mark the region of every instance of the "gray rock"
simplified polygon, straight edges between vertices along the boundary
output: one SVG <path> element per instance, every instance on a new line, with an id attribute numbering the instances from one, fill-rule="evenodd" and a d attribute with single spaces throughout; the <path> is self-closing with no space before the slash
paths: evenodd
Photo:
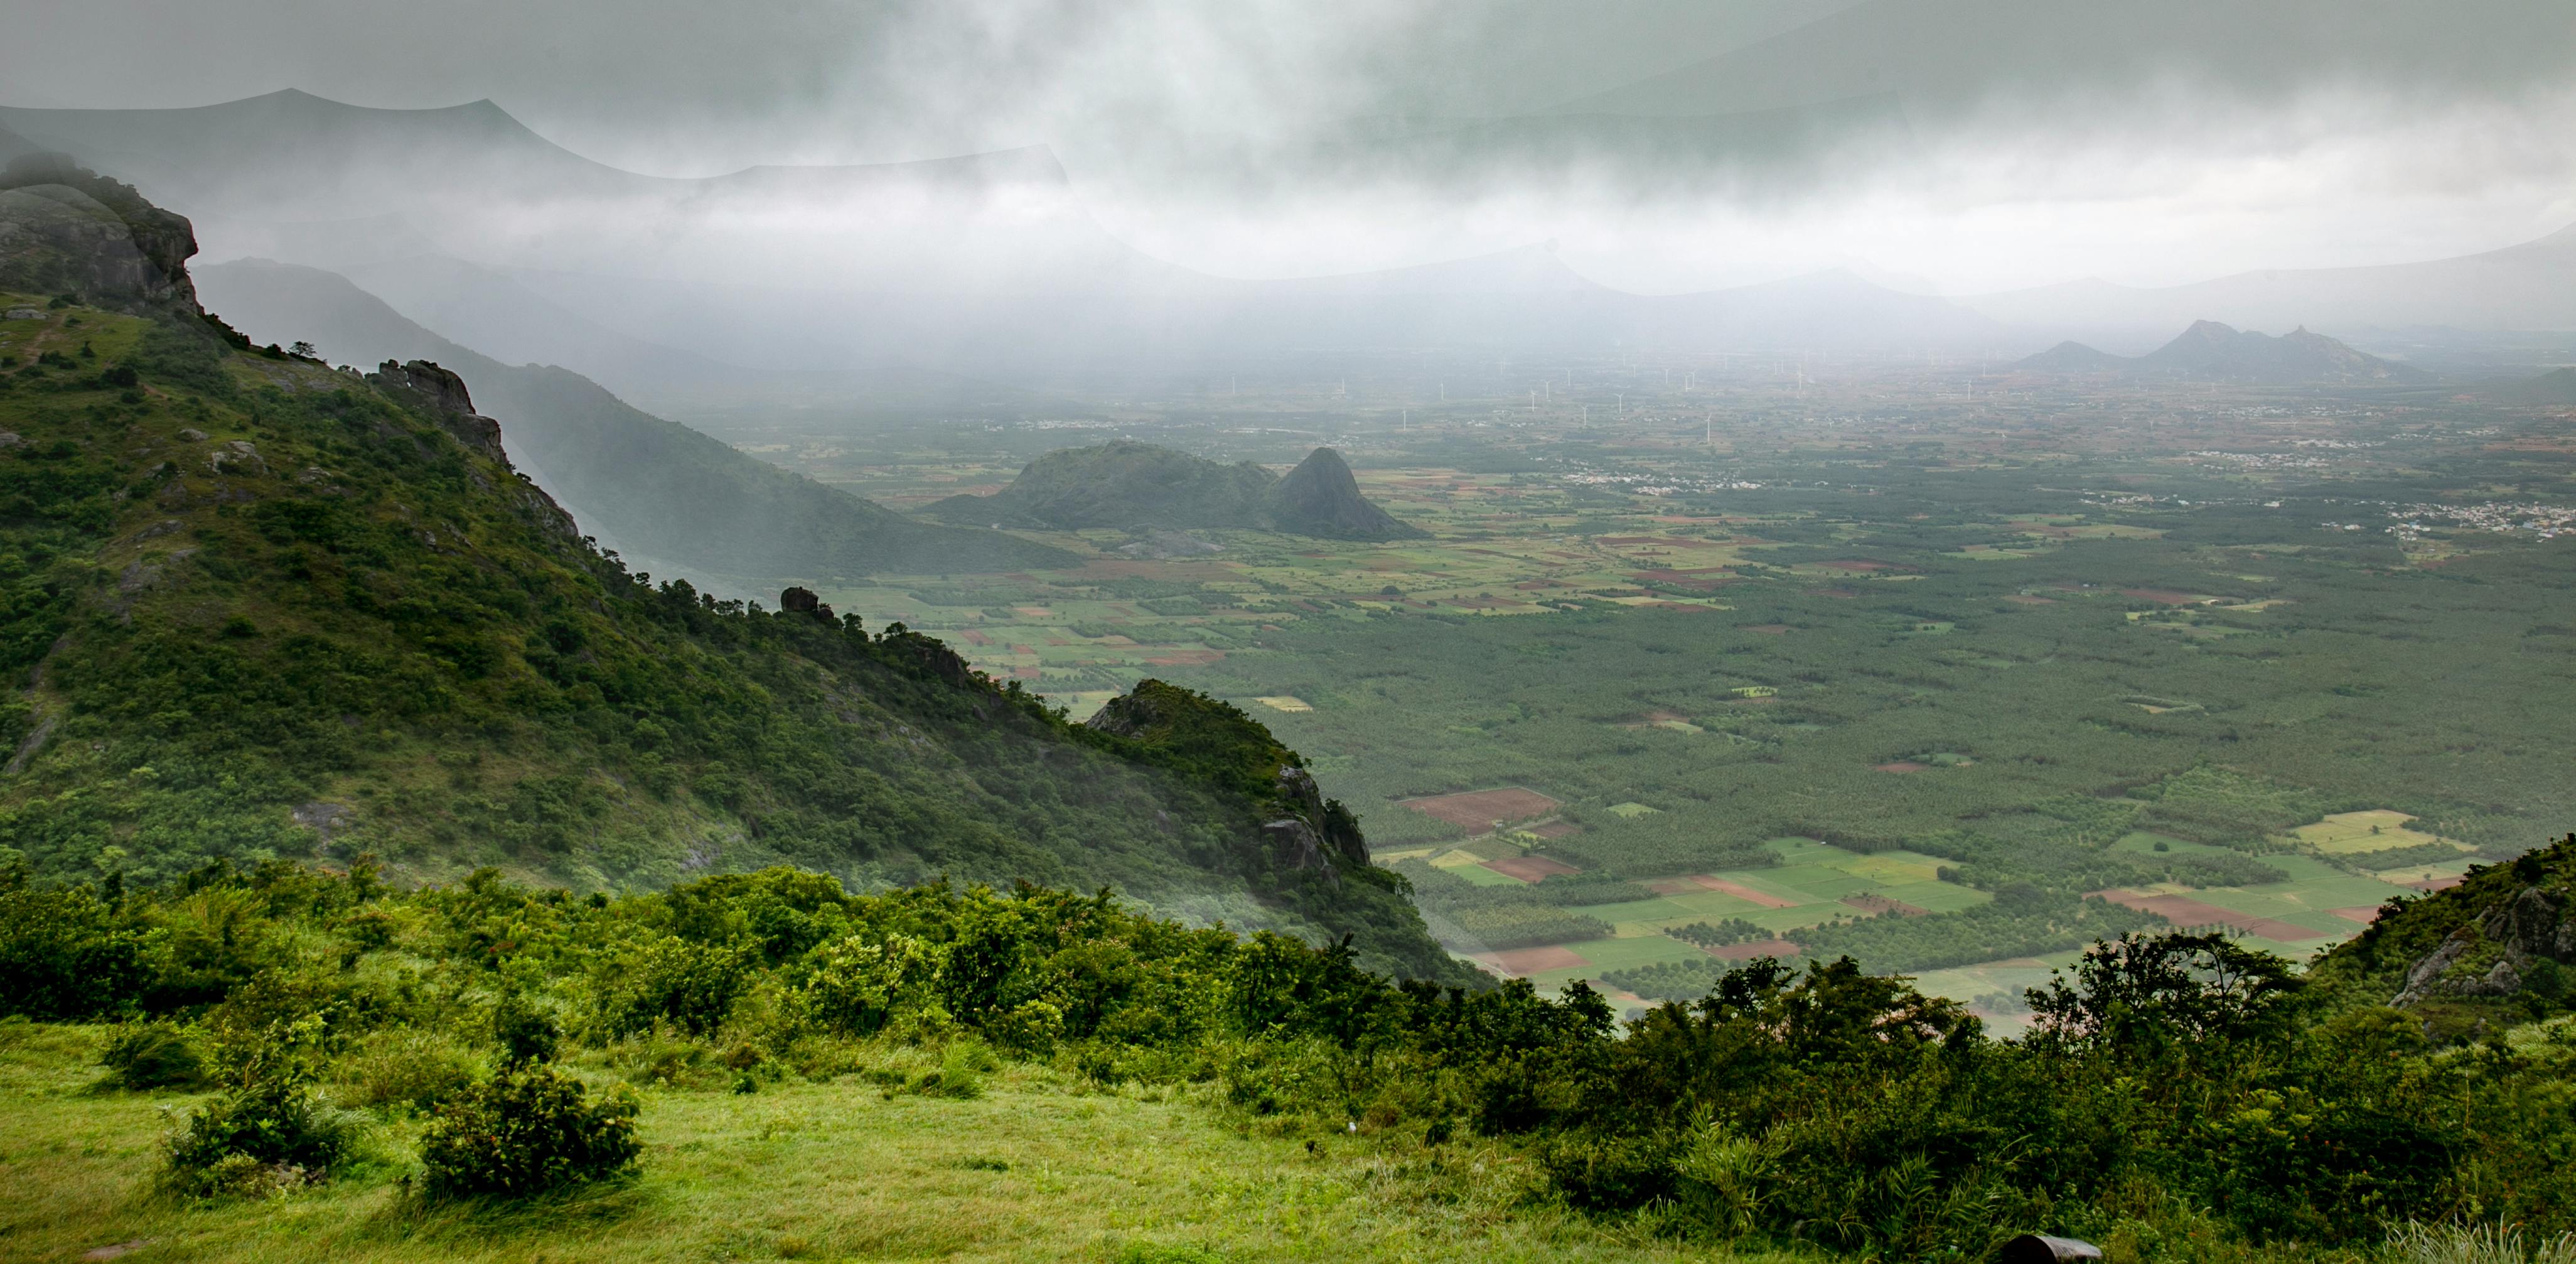
<path id="1" fill-rule="evenodd" d="M 2474 922 L 2453 932 L 2441 946 L 2409 968 L 2404 985 L 2392 1005 L 2405 1008 L 2439 996 L 2476 997 L 2510 996 L 2520 991 L 2531 966 L 2540 959 L 2576 965 L 2576 927 L 2568 917 L 2570 897 L 2533 886 Z M 2463 964 L 2483 949 L 2494 952 L 2496 960 L 2484 970 L 2463 969 Z"/>
<path id="2" fill-rule="evenodd" d="M 327 846 L 336 831 L 352 827 L 357 815 L 355 809 L 347 805 L 320 801 L 303 803 L 292 810 L 291 818 L 296 825 L 314 830 L 321 835 L 322 843 Z"/>
<path id="3" fill-rule="evenodd" d="M 252 443 L 246 440 L 233 440 L 225 443 L 210 454 L 206 463 L 211 471 L 218 474 L 237 472 L 265 475 L 267 467 L 264 460 Z"/>

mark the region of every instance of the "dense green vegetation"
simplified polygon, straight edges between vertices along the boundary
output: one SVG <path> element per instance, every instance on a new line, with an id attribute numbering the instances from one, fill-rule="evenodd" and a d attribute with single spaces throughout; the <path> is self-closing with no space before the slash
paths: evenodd
<path id="1" fill-rule="evenodd" d="M 455 416 L 305 361 L 244 355 L 181 323 L 52 306 L 28 335 L 77 350 L 0 377 L 0 508 L 9 547 L 0 553 L 0 666 L 23 688 L 0 714 L 0 748 L 14 753 L 0 791 L 0 842 L 45 874 L 162 882 L 214 860 L 344 856 L 370 848 L 401 872 L 433 877 L 487 864 L 586 888 L 665 884 L 686 873 L 794 862 L 862 885 L 932 877 L 1106 885 L 1175 913 L 1356 940 L 1373 967 L 1444 978 L 1457 972 L 1357 843 L 1327 855 L 1284 855 L 1259 828 L 1274 807 L 1243 780 L 1157 754 L 1155 743 L 1072 726 L 1030 694 L 983 679 L 937 642 L 893 627 L 881 635 L 811 612 L 769 612 L 633 573 L 576 537 L 571 523 Z M 1249 758 L 1279 765 L 1266 731 Z"/>
<path id="2" fill-rule="evenodd" d="M 759 1099 L 794 1084 L 857 1076 L 891 1096 L 970 1101 L 1011 1064 L 1039 1064 L 1091 1085 L 1203 1085 L 1202 1101 L 1251 1128 L 1412 1139 L 1432 1156 L 1469 1143 L 1501 1146 L 1540 1176 L 1539 1197 L 1651 1239 L 1814 1246 L 1890 1259 L 1982 1258 L 2006 1234 L 2036 1228 L 2088 1237 L 2130 1260 L 2327 1257 L 2415 1222 L 2496 1218 L 2545 1235 L 2569 1227 L 2568 1100 L 2576 1050 L 2564 994 L 2497 997 L 2525 1026 L 2456 1046 L 2383 1002 L 2406 953 L 2503 907 L 2576 901 L 2576 838 L 2390 912 L 2371 935 L 2301 974 L 2217 935 L 2121 936 L 2027 999 L 2039 1021 L 2029 1038 L 1995 1041 L 1964 1010 L 1842 960 L 1794 971 L 1763 959 L 1723 975 L 1706 1001 L 1662 1006 L 1623 1027 L 1587 988 L 1548 1000 L 1521 983 L 1479 992 L 1391 982 L 1353 967 L 1350 949 L 1155 921 L 1102 896 L 934 885 L 852 895 L 831 877 L 782 869 L 696 880 L 659 894 L 584 898 L 518 886 L 487 870 L 451 887 L 393 890 L 367 862 L 340 877 L 277 861 L 247 870 L 216 863 L 157 890 L 38 883 L 16 864 L 0 880 L 0 1004 L 27 1018 L 119 1023 L 110 1069 L 130 1083 L 142 1032 L 163 1049 L 150 1063 L 221 1067 L 158 1164 L 186 1192 L 380 1181 L 425 1164 L 424 1198 L 492 1197 L 621 1170 L 669 1105 L 634 1111 L 616 1085 Z M 434 1119 L 411 1157 L 398 1124 L 422 1108 Z"/>

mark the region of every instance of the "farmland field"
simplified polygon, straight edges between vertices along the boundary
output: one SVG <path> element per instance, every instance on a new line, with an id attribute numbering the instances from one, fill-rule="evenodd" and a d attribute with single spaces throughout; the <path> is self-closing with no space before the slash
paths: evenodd
<path id="1" fill-rule="evenodd" d="M 1031 533 L 1090 559 L 1065 571 L 817 582 L 838 610 L 946 636 L 978 666 L 1084 714 L 1141 676 L 1161 677 L 1238 703 L 1306 755 L 1325 788 L 1360 814 L 1378 858 L 1405 874 L 1453 951 L 1549 985 L 1659 962 L 1741 956 L 1750 940 L 1700 948 L 1667 932 L 1725 921 L 1847 948 L 2009 1017 L 2013 993 L 2079 934 L 2136 920 L 2217 926 L 2298 958 L 2358 932 L 2381 906 L 2533 845 L 2576 816 L 2562 754 L 2576 744 L 2576 521 L 2571 413 L 2400 388 L 2092 391 L 1996 371 L 1964 402 L 1932 370 L 1885 363 L 1812 373 L 1798 394 L 1777 378 L 1701 365 L 1688 392 L 1615 359 L 1545 370 L 1602 388 L 1538 410 L 1426 401 L 1394 366 L 1345 365 L 1346 395 L 1291 391 L 1068 402 L 1063 415 L 963 430 L 887 418 L 830 432 L 738 433 L 806 472 L 900 507 L 1002 482 L 1038 452 L 1121 436 L 1281 466 L 1328 442 L 1350 459 L 1364 492 L 1429 538 L 1376 544 L 1208 529 L 1189 555 L 1155 556 L 1141 530 Z M 1554 951 L 1479 941 L 1469 924 L 1564 928 Z"/>

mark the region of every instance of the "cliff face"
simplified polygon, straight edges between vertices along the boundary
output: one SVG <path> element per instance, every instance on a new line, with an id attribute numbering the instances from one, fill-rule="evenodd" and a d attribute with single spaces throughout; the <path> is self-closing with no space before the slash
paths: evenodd
<path id="1" fill-rule="evenodd" d="M 60 154 L 19 156 L 0 175 L 0 287 L 69 296 L 109 309 L 137 313 L 152 311 L 200 314 L 184 262 L 198 251 L 191 223 L 184 217 L 149 204 L 130 186 L 91 173 Z"/>

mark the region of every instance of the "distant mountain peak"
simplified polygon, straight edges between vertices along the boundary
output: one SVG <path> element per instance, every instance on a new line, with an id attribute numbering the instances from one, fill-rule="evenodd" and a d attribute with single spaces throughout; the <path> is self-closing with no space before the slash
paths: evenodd
<path id="1" fill-rule="evenodd" d="M 1269 491 L 1270 517 L 1279 529 L 1311 536 L 1348 539 L 1385 539 L 1418 538 L 1428 534 L 1394 517 L 1362 495 L 1354 475 L 1340 454 L 1330 447 L 1319 447 Z"/>
<path id="2" fill-rule="evenodd" d="M 925 507 L 922 513 L 955 523 L 1016 524 L 1068 529 L 1105 527 L 1263 529 L 1322 538 L 1361 539 L 1411 538 L 1423 534 L 1364 498 L 1344 460 L 1330 448 L 1317 448 L 1285 479 L 1250 461 L 1228 464 L 1132 439 L 1048 453 L 1029 463 L 1007 488 L 990 496 L 959 495 Z"/>
<path id="3" fill-rule="evenodd" d="M 2304 325 L 2277 337 L 2202 318 L 2153 353 L 2135 358 L 2111 355 L 2072 340 L 2021 361 L 2017 367 L 2038 372 L 2096 373 L 2101 372 L 2149 373 L 2203 380 L 2229 380 L 2279 384 L 2395 382 L 2417 381 L 2428 377 L 2421 370 L 2364 353 L 2337 339 L 2308 330 Z"/>

